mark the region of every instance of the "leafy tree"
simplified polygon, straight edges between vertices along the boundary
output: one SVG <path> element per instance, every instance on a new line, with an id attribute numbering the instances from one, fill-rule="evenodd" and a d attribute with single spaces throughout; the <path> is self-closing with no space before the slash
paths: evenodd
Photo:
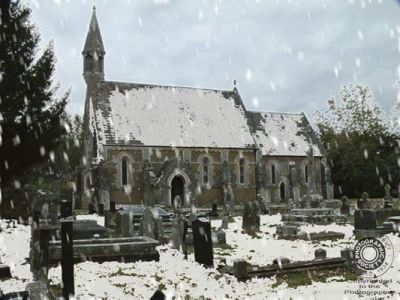
<path id="1" fill-rule="evenodd" d="M 375 198 L 383 195 L 383 186 L 386 182 L 396 186 L 400 179 L 400 167 L 398 163 L 399 153 L 399 136 L 389 130 L 389 124 L 385 120 L 384 114 L 376 103 L 370 87 L 360 84 L 342 85 L 338 98 L 331 97 L 328 101 L 328 110 L 324 112 L 316 111 L 316 117 L 321 139 L 327 149 L 328 157 L 332 171 L 332 179 L 336 187 L 336 195 L 345 195 L 358 198 L 365 191 Z"/>
<path id="2" fill-rule="evenodd" d="M 0 141 L 0 169 L 1 187 L 14 182 L 17 189 L 20 184 L 15 179 L 25 175 L 32 166 L 48 159 L 51 151 L 57 148 L 66 128 L 59 122 L 65 115 L 65 109 L 69 95 L 69 91 L 58 100 L 55 95 L 59 86 L 53 83 L 53 75 L 55 67 L 55 56 L 52 42 L 45 48 L 42 54 L 38 55 L 38 45 L 40 37 L 37 28 L 29 21 L 30 9 L 17 1 L 1 0 L 0 5 L 1 12 L 0 33 Z"/>

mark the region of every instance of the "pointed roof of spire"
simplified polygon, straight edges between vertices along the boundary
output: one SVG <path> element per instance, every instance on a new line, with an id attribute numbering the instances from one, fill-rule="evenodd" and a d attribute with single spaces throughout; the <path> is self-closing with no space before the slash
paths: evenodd
<path id="1" fill-rule="evenodd" d="M 100 51 L 105 52 L 100 30 L 96 14 L 96 8 L 97 7 L 93 6 L 93 11 L 90 23 L 89 28 L 84 47 L 83 52 L 92 51 Z"/>

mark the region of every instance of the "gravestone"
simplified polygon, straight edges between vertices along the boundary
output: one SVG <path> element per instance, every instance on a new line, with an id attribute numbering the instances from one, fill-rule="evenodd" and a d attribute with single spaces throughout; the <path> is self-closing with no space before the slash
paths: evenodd
<path id="1" fill-rule="evenodd" d="M 122 213 L 121 216 L 121 230 L 120 228 L 121 236 L 124 237 L 132 237 L 133 235 L 133 222 L 132 217 L 130 213 Z"/>
<path id="2" fill-rule="evenodd" d="M 319 248 L 314 251 L 315 260 L 322 260 L 327 258 L 327 251 L 325 249 Z"/>
<path id="3" fill-rule="evenodd" d="M 226 235 L 225 231 L 221 230 L 220 230 L 216 232 L 217 242 L 220 244 L 226 244 Z"/>
<path id="4" fill-rule="evenodd" d="M 228 212 L 225 212 L 225 214 L 222 220 L 221 227 L 221 228 L 226 229 L 228 229 L 229 217 L 230 219 L 229 214 Z"/>
<path id="5" fill-rule="evenodd" d="M 260 227 L 260 209 L 258 203 L 255 201 L 249 201 L 244 203 L 244 206 L 242 220 L 242 229 L 247 232 L 252 232 L 259 231 Z"/>
<path id="6" fill-rule="evenodd" d="M 244 279 L 248 277 L 248 265 L 247 261 L 239 259 L 233 262 L 233 273 L 236 278 L 240 279 Z"/>
<path id="7" fill-rule="evenodd" d="M 149 299 L 152 300 L 165 300 L 166 298 L 165 294 L 162 291 L 158 290 L 152 295 L 153 296 Z"/>
<path id="8" fill-rule="evenodd" d="M 203 218 L 198 218 L 192 222 L 193 240 L 194 251 L 195 261 L 207 267 L 213 267 L 213 250 L 211 232 L 211 224 L 209 219 Z"/>
<path id="9" fill-rule="evenodd" d="M 369 197 L 368 193 L 364 192 L 362 194 L 361 200 L 360 198 L 357 202 L 357 208 L 360 209 L 367 209 L 368 207 L 368 199 Z"/>
<path id="10" fill-rule="evenodd" d="M 252 228 L 252 208 L 250 202 L 245 202 L 244 205 L 242 219 L 242 229 L 246 231 L 250 231 Z"/>
<path id="11" fill-rule="evenodd" d="M 149 207 L 146 207 L 146 208 L 143 212 L 141 223 L 140 231 L 141 235 L 149 237 L 158 240 L 162 238 L 163 234 L 162 221 L 160 217 L 158 215 L 157 211 Z"/>
<path id="12" fill-rule="evenodd" d="M 29 299 L 34 300 L 50 299 L 49 298 L 49 293 L 48 289 L 47 284 L 41 281 L 35 281 L 27 284 L 26 289 L 28 293 L 29 297 Z M 24 298 L 17 297 L 14 299 L 22 299 Z"/>
<path id="13" fill-rule="evenodd" d="M 348 202 L 348 198 L 346 196 L 342 196 L 341 201 L 340 213 L 344 215 L 349 214 L 350 210 L 350 206 Z"/>
<path id="14" fill-rule="evenodd" d="M 260 209 L 260 211 L 263 215 L 264 214 L 268 213 L 267 204 L 268 204 L 266 200 L 264 199 L 259 195 L 258 194 L 257 199 Z"/>
<path id="15" fill-rule="evenodd" d="M 360 209 L 355 211 L 354 216 L 354 228 L 357 230 L 375 230 L 377 227 L 376 220 L 376 216 L 373 210 Z"/>
<path id="16" fill-rule="evenodd" d="M 391 195 L 391 186 L 388 184 L 386 184 L 384 188 L 385 190 L 384 204 L 384 208 L 393 208 L 393 199 Z"/>
<path id="17" fill-rule="evenodd" d="M 218 206 L 216 202 L 212 203 L 212 209 L 210 213 L 209 211 L 209 216 L 217 217 L 218 215 Z"/>
<path id="18" fill-rule="evenodd" d="M 194 204 L 191 206 L 191 210 L 189 216 L 190 222 L 191 222 L 197 219 L 197 209 L 195 205 Z"/>

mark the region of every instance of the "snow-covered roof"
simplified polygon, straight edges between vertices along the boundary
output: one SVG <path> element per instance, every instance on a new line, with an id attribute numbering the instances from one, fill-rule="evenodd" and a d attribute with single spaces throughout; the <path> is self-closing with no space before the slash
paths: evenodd
<path id="1" fill-rule="evenodd" d="M 315 135 L 309 122 L 303 113 L 297 114 L 266 112 L 262 112 L 248 111 L 247 113 L 254 137 L 263 155 L 278 156 L 306 156 L 309 145 L 309 138 L 310 136 L 315 156 L 323 156 L 324 150 Z"/>
<path id="2" fill-rule="evenodd" d="M 91 130 L 96 139 L 97 145 L 101 149 L 103 145 L 122 144 L 127 144 L 151 146 L 202 147 L 235 148 L 254 148 L 255 144 L 247 122 L 245 109 L 239 95 L 236 91 L 226 91 L 181 87 L 163 86 L 105 81 L 101 83 L 96 96 L 92 97 L 94 109 L 89 111 L 92 122 Z"/>

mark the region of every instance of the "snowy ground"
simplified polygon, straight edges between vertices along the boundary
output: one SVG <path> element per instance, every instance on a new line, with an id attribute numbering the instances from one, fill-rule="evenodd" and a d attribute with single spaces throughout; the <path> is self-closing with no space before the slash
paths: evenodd
<path id="1" fill-rule="evenodd" d="M 239 282 L 232 276 L 219 274 L 215 269 L 206 269 L 194 262 L 193 256 L 189 256 L 188 261 L 183 258 L 182 254 L 165 245 L 159 247 L 160 255 L 160 262 L 146 262 L 126 263 L 110 262 L 100 263 L 88 262 L 80 263 L 75 266 L 75 283 L 77 296 L 81 299 L 149 299 L 156 289 L 160 288 L 172 299 L 202 299 L 257 299 L 360 299 L 353 296 L 345 295 L 344 290 L 359 290 L 359 283 L 340 281 L 342 278 L 333 278 L 327 283 L 315 282 L 311 285 L 299 287 L 295 289 L 290 288 L 284 283 L 273 289 L 272 285 L 276 282 L 275 278 L 255 279 L 245 282 Z M 283 256 L 293 260 L 308 260 L 313 258 L 314 249 L 322 247 L 326 249 L 329 257 L 340 256 L 340 249 L 344 246 L 351 234 L 351 225 L 341 226 L 333 224 L 328 226 L 306 226 L 303 230 L 312 232 L 320 230 L 345 232 L 346 238 L 335 242 L 325 241 L 315 243 L 304 241 L 287 241 L 274 239 L 275 226 L 280 223 L 280 216 L 261 216 L 261 232 L 255 238 L 241 233 L 241 218 L 237 217 L 234 222 L 229 224 L 227 232 L 227 241 L 234 249 L 228 249 L 215 248 L 215 256 L 217 261 L 224 257 L 229 265 L 235 258 L 246 258 L 251 264 L 267 265 L 276 257 Z M 15 279 L 0 282 L 0 288 L 5 292 L 23 290 L 26 284 L 31 278 L 29 266 L 25 261 L 29 255 L 29 245 L 30 231 L 29 227 L 18 225 L 14 228 L 4 229 L 6 224 L 3 219 L 0 224 L 3 229 L 0 235 L 0 255 L 4 263 L 10 265 Z M 386 287 L 382 286 L 378 290 L 389 290 L 400 291 L 400 237 L 389 235 L 395 249 L 395 258 L 392 268 L 380 278 L 393 280 Z M 49 276 L 52 284 L 61 284 L 61 268 L 57 267 L 50 270 Z M 221 221 L 212 221 L 213 227 L 218 227 Z M 389 299 L 400 299 L 398 295 Z M 361 299 L 371 299 L 371 297 L 365 297 Z M 98 218 L 100 223 L 103 218 Z"/>

